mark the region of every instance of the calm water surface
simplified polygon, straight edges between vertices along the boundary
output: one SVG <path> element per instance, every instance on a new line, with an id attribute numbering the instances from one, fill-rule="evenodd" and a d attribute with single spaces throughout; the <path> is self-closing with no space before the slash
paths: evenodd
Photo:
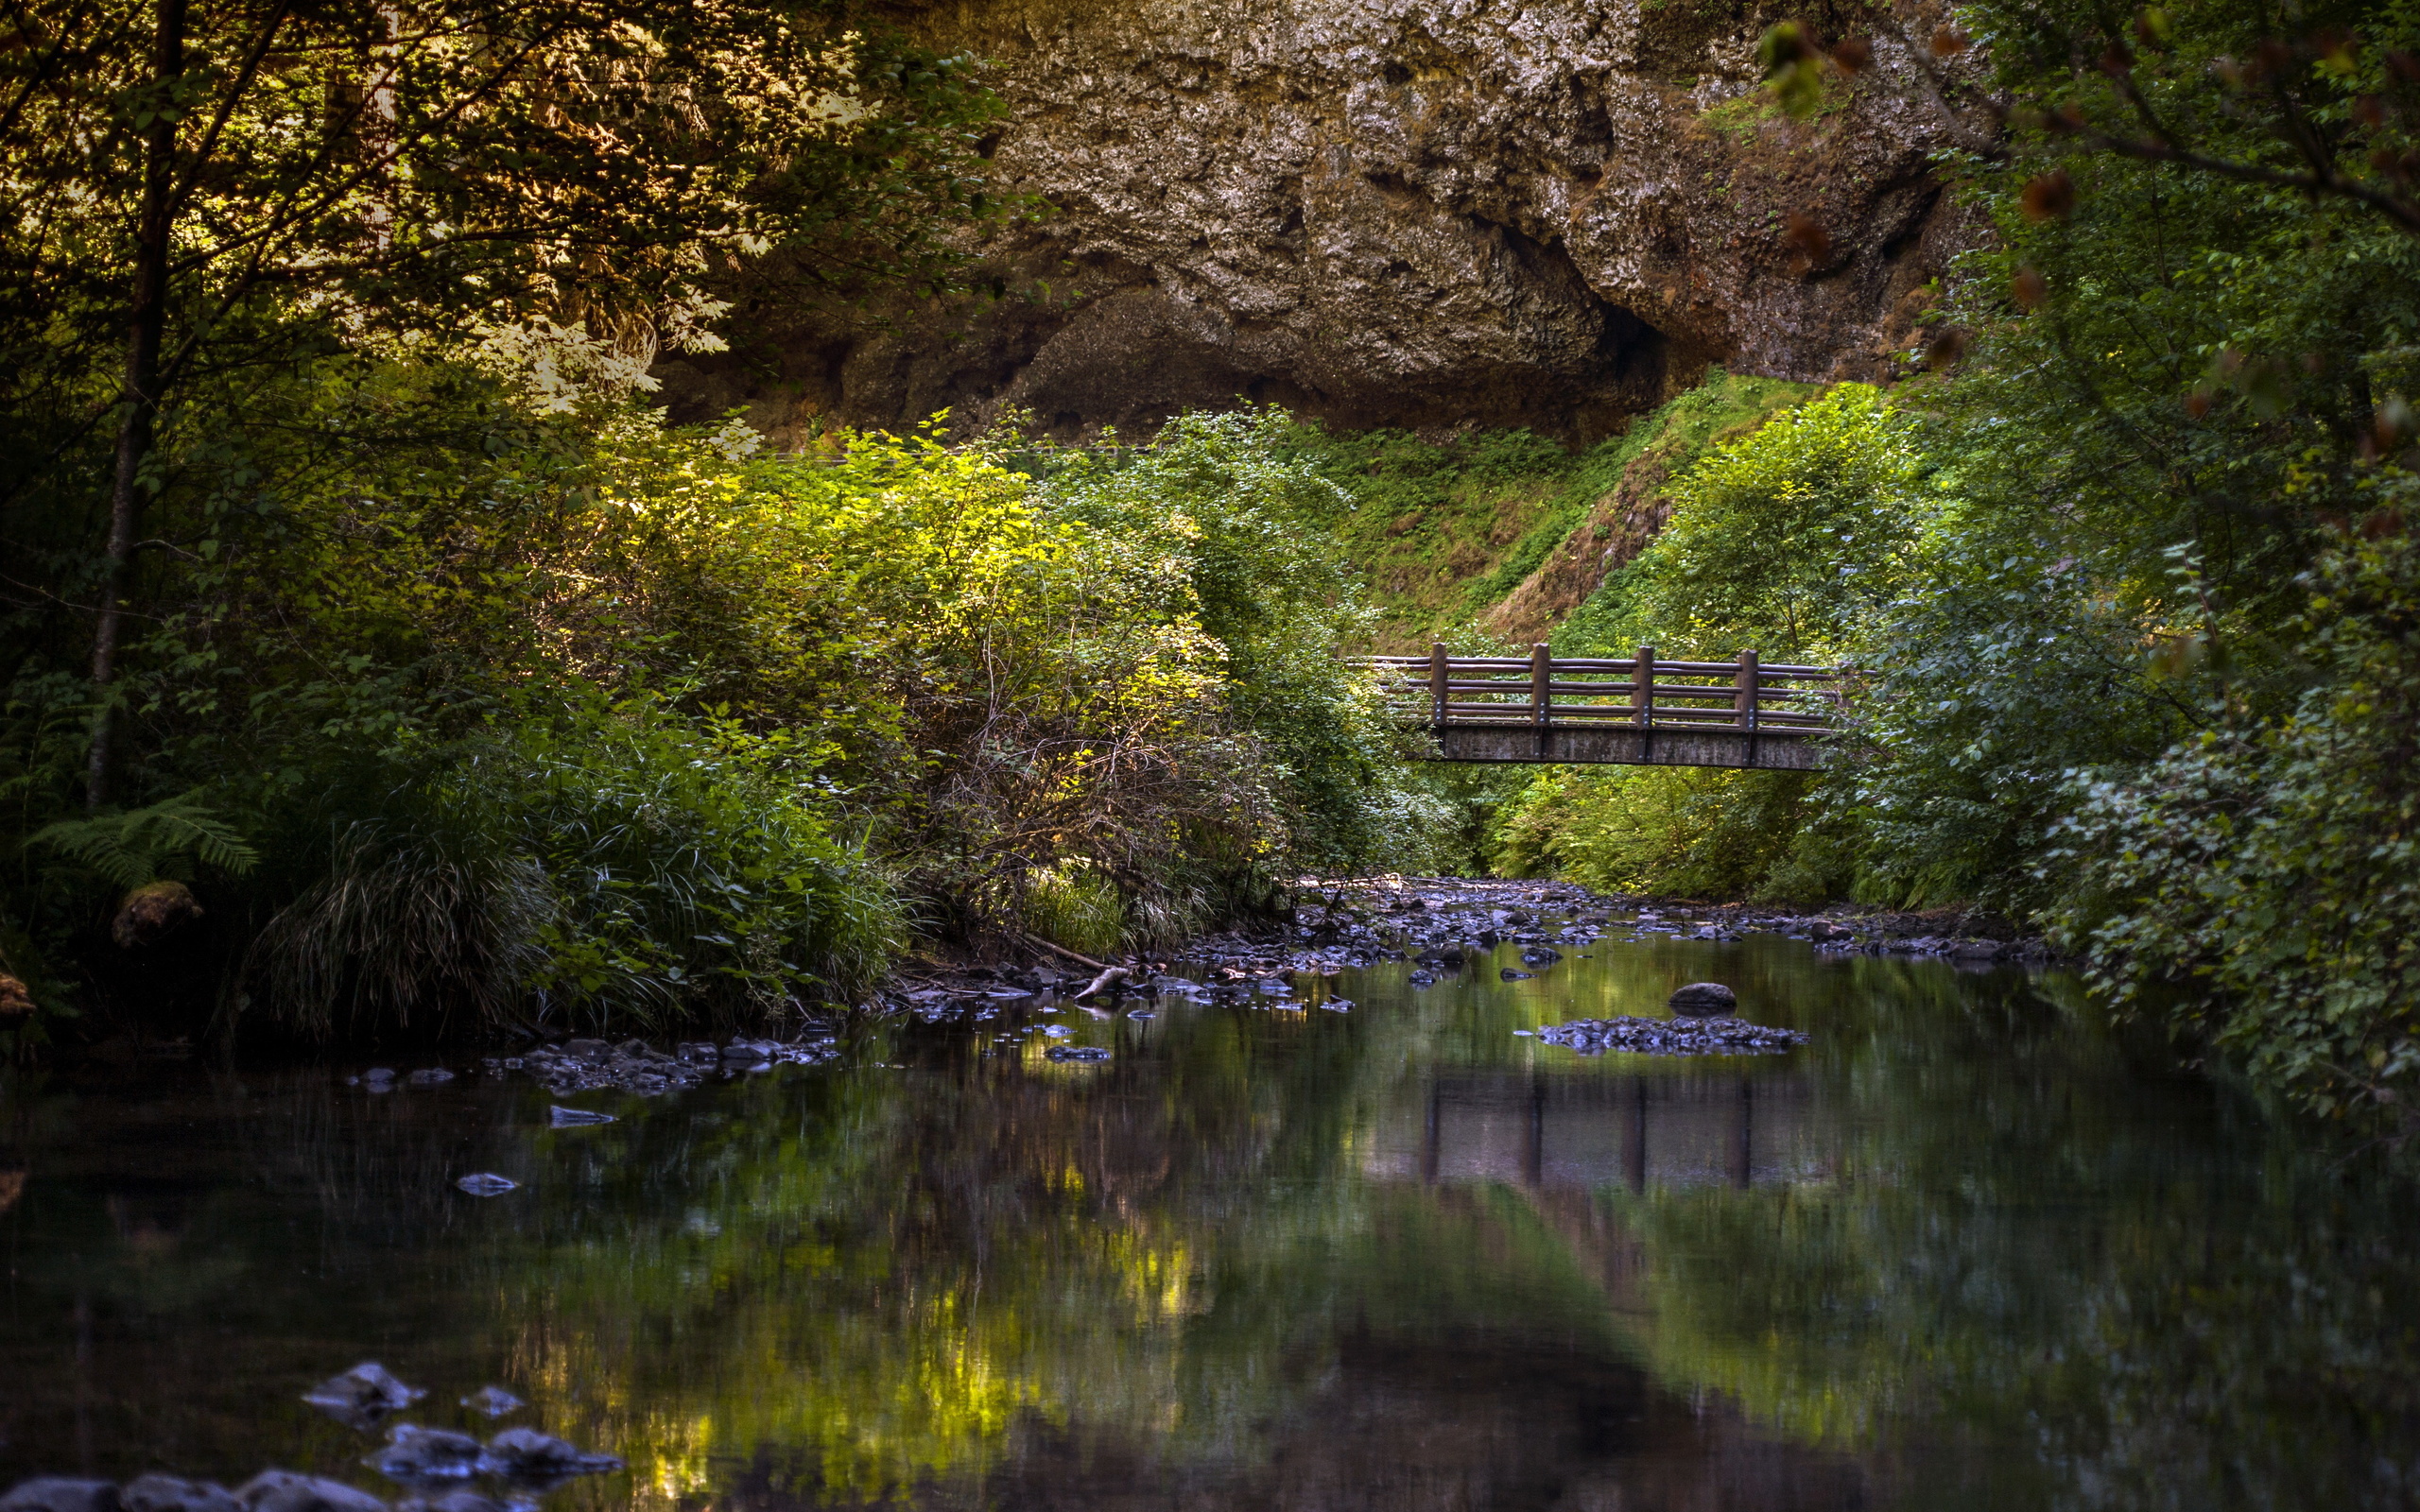
<path id="1" fill-rule="evenodd" d="M 620 1123 L 550 1130 L 543 1089 L 478 1078 L 372 1095 L 326 1069 L 232 1071 L 192 1063 L 25 1075 L 0 1088 L 0 1486 L 30 1474 L 172 1472 L 236 1481 L 269 1464 L 337 1475 L 393 1495 L 358 1463 L 372 1442 L 296 1400 L 313 1382 L 367 1358 L 432 1391 L 415 1420 L 461 1426 L 456 1398 L 494 1382 L 533 1402 L 520 1420 L 629 1457 L 631 1469 L 556 1492 L 549 1508 L 1321 1509 L 2384 1508 L 2420 1503 L 2420 1217 L 2410 1184 L 2291 1128 L 2073 1006 L 2060 979 L 1817 954 L 1769 936 L 1736 944 L 1611 941 L 1520 984 L 1485 970 L 1415 992 L 1396 966 L 1338 979 L 1351 1013 L 1168 1005 L 1151 1021 L 1058 1015 L 1112 1062 L 1049 1063 L 1041 1040 L 894 1027 L 854 1040 L 844 1060 L 655 1099 L 580 1095 Z M 1703 978 L 1735 984 L 1749 1017 L 1809 1030 L 1810 1046 L 1756 1059 L 1583 1058 L 1512 1032 L 1571 1017 L 1656 1011 L 1673 985 Z M 487 1200 L 450 1184 L 485 1169 L 525 1184 Z"/>

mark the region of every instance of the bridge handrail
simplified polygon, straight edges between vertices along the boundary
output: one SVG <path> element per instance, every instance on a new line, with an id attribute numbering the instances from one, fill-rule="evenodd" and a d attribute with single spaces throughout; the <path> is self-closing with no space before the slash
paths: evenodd
<path id="1" fill-rule="evenodd" d="M 1800 664 L 1764 664 L 1754 648 L 1743 649 L 1733 662 L 1659 660 L 1652 645 L 1643 645 L 1633 658 L 1554 658 L 1543 643 L 1532 647 L 1530 657 L 1456 657 L 1438 643 L 1427 657 L 1373 656 L 1352 660 L 1379 673 L 1391 691 L 1418 691 L 1424 697 L 1390 700 L 1408 719 L 1438 728 L 1459 723 L 1550 725 L 1563 720 L 1589 723 L 1622 721 L 1643 730 L 1732 729 L 1793 737 L 1824 733 L 1835 728 L 1840 690 L 1806 684 L 1837 682 L 1841 669 Z M 1470 695 L 1502 698 L 1495 702 L 1469 702 Z M 1677 678 L 1724 679 L 1720 681 L 1672 681 Z M 1728 708 L 1680 706 L 1724 702 Z M 1580 680 L 1588 673 L 1605 680 Z M 1605 676 L 1625 673 L 1626 681 Z"/>

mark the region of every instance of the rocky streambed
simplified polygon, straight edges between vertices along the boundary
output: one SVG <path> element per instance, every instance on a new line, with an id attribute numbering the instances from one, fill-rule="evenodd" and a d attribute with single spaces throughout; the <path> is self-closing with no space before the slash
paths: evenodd
<path id="1" fill-rule="evenodd" d="M 526 1512 L 540 1495 L 581 1477 L 621 1470 L 625 1462 L 617 1455 L 589 1452 L 528 1427 L 503 1428 L 483 1441 L 469 1433 L 392 1419 L 430 1394 L 402 1383 L 376 1362 L 365 1362 L 320 1383 L 301 1400 L 364 1435 L 385 1429 L 385 1443 L 363 1456 L 362 1464 L 410 1493 L 392 1503 L 339 1479 L 269 1469 L 236 1487 L 152 1472 L 125 1483 L 65 1477 L 39 1477 L 20 1483 L 0 1498 L 0 1512 Z M 491 1385 L 459 1399 L 464 1411 L 491 1418 L 506 1417 L 528 1405 L 510 1393 Z"/>
<path id="2" fill-rule="evenodd" d="M 1291 917 L 1257 929 L 1219 931 L 1160 956 L 1131 955 L 1110 963 L 1043 946 L 1027 958 L 979 963 L 923 963 L 900 973 L 863 1006 L 879 1015 L 973 1028 L 999 1041 L 1042 1040 L 1048 1060 L 1107 1060 L 1111 1051 L 1068 1043 L 1077 1016 L 1152 1018 L 1163 1003 L 1229 1004 L 1268 1010 L 1349 1012 L 1355 1005 L 1333 986 L 1344 971 L 1404 961 L 1415 989 L 1457 978 L 1508 944 L 1519 948 L 1519 964 L 1486 967 L 1509 982 L 1550 971 L 1571 950 L 1667 939 L 1733 942 L 1761 934 L 1808 941 L 1823 953 L 1946 959 L 1966 968 L 2051 961 L 2045 942 L 1958 913 L 1794 913 L 1731 905 L 1688 904 L 1600 894 L 1563 882 L 1394 876 L 1305 883 Z M 459 1074 L 534 1078 L 558 1096 L 610 1090 L 651 1096 L 788 1065 L 826 1064 L 841 1055 L 841 1022 L 819 1014 L 796 1021 L 786 1033 L 653 1046 L 641 1040 L 558 1039 L 461 1067 L 372 1068 L 347 1080 L 373 1093 L 442 1084 Z M 1702 1054 L 1750 1047 L 1728 1030 L 1631 1029 L 1541 1035 L 1551 1042 L 1663 1054 Z M 607 1115 L 556 1108 L 557 1125 L 611 1121 Z"/>

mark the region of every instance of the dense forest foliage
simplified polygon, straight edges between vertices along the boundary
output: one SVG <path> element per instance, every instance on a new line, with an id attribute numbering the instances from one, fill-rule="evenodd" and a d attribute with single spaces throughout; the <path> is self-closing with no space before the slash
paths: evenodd
<path id="1" fill-rule="evenodd" d="M 1824 781 L 1756 773 L 1547 772 L 1509 803 L 1493 837 L 1503 866 L 1566 871 L 1601 885 L 1809 902 L 1844 894 L 1880 905 L 1979 904 L 2049 925 L 2118 1001 L 2154 1003 L 2325 1110 L 2394 1102 L 2415 1065 L 2413 861 L 2416 564 L 2410 541 L 2420 214 L 2411 193 L 2420 74 L 2412 15 L 2401 8 L 2202 5 L 2134 11 L 1984 5 L 1929 40 L 1936 56 L 1988 47 L 2000 135 L 1947 165 L 1992 232 L 1945 295 L 1942 322 L 1889 393 L 1848 385 L 1720 449 L 1676 485 L 1672 524 L 1563 628 L 1559 644 L 1618 653 L 1640 642 L 1714 656 L 1752 644 L 1853 664 L 1852 730 Z M 1767 41 L 1782 101 L 1806 105 L 1871 56 L 1781 29 Z"/>
<path id="2" fill-rule="evenodd" d="M 1041 938 L 1102 954 L 1274 906 L 1304 870 L 1483 865 L 1691 896 L 1981 906 L 2057 930 L 2113 998 L 2160 1006 L 2328 1110 L 2392 1102 L 2416 1069 L 2412 758 L 2420 582 L 2409 537 L 2420 291 L 2420 26 L 2399 6 L 1980 4 L 1903 44 L 1913 72 L 1886 84 L 1868 39 L 1778 26 L 1765 39 L 1774 105 L 1807 112 L 1837 91 L 1910 87 L 1948 124 L 1943 173 L 1986 228 L 1893 384 L 1815 389 L 1721 373 L 1577 459 L 1535 437 L 1336 436 L 1263 410 L 1182 418 L 1142 445 L 833 432 L 804 455 L 770 456 L 744 425 L 669 428 L 648 399 L 660 352 L 711 349 L 736 283 L 757 302 L 950 282 L 953 226 L 1039 212 L 989 187 L 980 60 L 912 46 L 816 0 L 550 0 L 538 5 L 40 2 L 9 10 L 0 65 L 0 541 L 7 544 L 0 1032 L 31 1045 L 98 1005 L 137 1001 L 182 1033 L 250 1022 L 351 1035 L 472 1018 L 641 1024 L 858 998 L 913 941 Z M 1521 635 L 1576 651 L 1786 654 L 1854 664 L 1849 730 L 1827 775 L 1623 770 L 1422 776 L 1340 652 L 1436 633 L 1478 645 Z M 1651 461 L 1668 521 L 1582 604 L 1520 593 Z M 1989 60 L 1980 90 L 1931 66 L 1974 47 Z"/>
<path id="3" fill-rule="evenodd" d="M 648 401 L 658 352 L 712 348 L 732 280 L 758 302 L 949 278 L 948 228 L 1023 208 L 987 198 L 979 135 L 998 109 L 965 59 L 904 45 L 816 4 L 228 7 L 160 3 L 14 9 L 0 119 L 12 206 L 0 244 L 0 534 L 7 539 L 9 682 L 0 765 L 11 832 L 1 904 L 10 1039 L 29 1045 L 98 1005 L 168 1034 L 256 1023 L 320 1037 L 532 1020 L 624 1028 L 859 999 L 913 939 L 1046 936 L 1080 952 L 1146 944 L 1274 902 L 1302 868 L 1362 867 L 1400 852 L 1418 799 L 1364 687 L 1336 661 L 1366 617 L 1328 534 L 1338 493 L 1277 445 L 1277 416 L 1206 417 L 1167 427 L 1150 447 L 1065 454 L 1002 434 L 973 447 L 836 431 L 811 455 L 770 457 L 745 425 L 670 429 Z"/>

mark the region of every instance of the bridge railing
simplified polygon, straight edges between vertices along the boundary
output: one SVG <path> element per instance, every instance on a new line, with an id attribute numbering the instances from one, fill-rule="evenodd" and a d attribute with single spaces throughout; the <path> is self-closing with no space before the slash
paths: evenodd
<path id="1" fill-rule="evenodd" d="M 1841 673 L 1835 668 L 1761 662 L 1755 649 L 1744 649 L 1731 662 L 1662 660 L 1651 645 L 1640 647 L 1634 658 L 1553 658 L 1546 644 L 1534 645 L 1529 657 L 1453 657 L 1441 643 L 1426 657 L 1373 657 L 1359 660 L 1378 671 L 1392 708 L 1405 722 L 1436 726 L 1603 723 L 1659 730 L 1741 730 L 1771 734 L 1815 734 L 1835 729 Z"/>

